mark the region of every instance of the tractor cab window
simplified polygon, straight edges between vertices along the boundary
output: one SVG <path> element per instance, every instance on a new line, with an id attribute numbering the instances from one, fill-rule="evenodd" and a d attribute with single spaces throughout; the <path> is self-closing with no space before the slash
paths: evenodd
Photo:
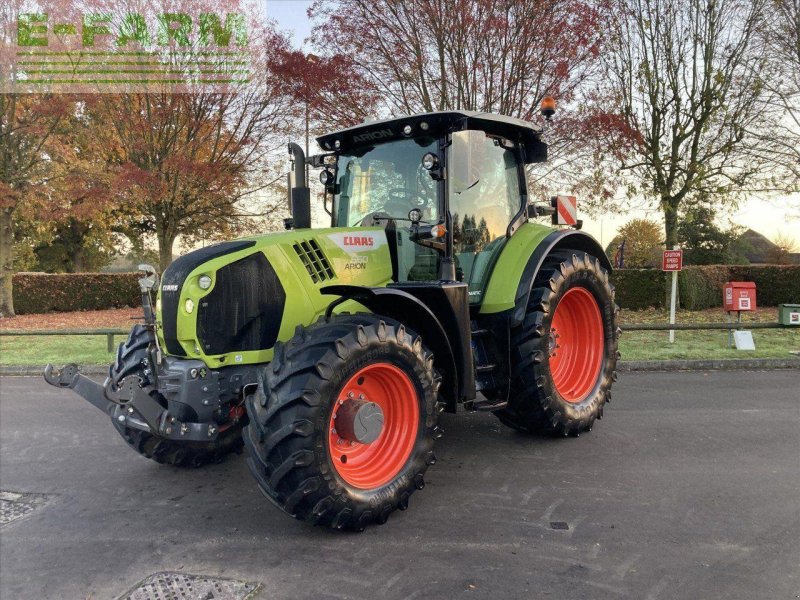
<path id="1" fill-rule="evenodd" d="M 336 192 L 334 200 L 334 227 L 385 226 L 394 223 L 386 232 L 397 251 L 397 281 L 422 280 L 433 280 L 437 278 L 439 255 L 435 250 L 415 244 L 410 237 L 408 214 L 413 209 L 421 210 L 423 223 L 435 223 L 440 219 L 436 183 L 421 164 L 421 157 L 428 152 L 437 152 L 439 142 L 434 137 L 403 139 L 361 148 L 339 155 L 337 167 Z"/>
<path id="2" fill-rule="evenodd" d="M 435 222 L 438 218 L 437 196 L 435 183 L 421 165 L 421 157 L 427 152 L 436 152 L 437 142 L 432 138 L 406 139 L 362 148 L 349 154 L 342 154 L 338 160 L 335 215 L 337 226 L 346 227 L 377 224 L 390 218 L 407 219 L 410 209 L 417 208 L 422 211 L 423 220 Z"/>
<path id="3" fill-rule="evenodd" d="M 453 227 L 454 250 L 457 272 L 462 273 L 462 281 L 469 283 L 470 301 L 480 302 L 491 266 L 499 254 L 506 240 L 507 228 L 521 207 L 518 151 L 511 143 L 478 131 L 454 133 L 449 163 L 452 176 L 449 188 L 449 204 Z"/>

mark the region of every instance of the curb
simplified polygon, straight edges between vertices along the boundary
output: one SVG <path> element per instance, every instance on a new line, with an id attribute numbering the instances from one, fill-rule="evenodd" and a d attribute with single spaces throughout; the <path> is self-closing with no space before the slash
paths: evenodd
<path id="1" fill-rule="evenodd" d="M 706 360 L 681 360 L 619 361 L 616 369 L 621 372 L 646 371 L 698 371 L 721 370 L 762 370 L 785 369 L 800 369 L 800 359 L 792 358 L 785 359 L 728 359 Z M 0 376 L 42 376 L 44 366 L 0 366 Z M 108 372 L 108 366 L 102 365 L 90 365 L 79 368 L 83 374 L 91 376 L 106 376 Z"/>
<path id="2" fill-rule="evenodd" d="M 800 360 L 795 358 L 787 358 L 785 359 L 733 359 L 689 360 L 666 360 L 660 361 L 656 360 L 642 361 L 620 361 L 617 365 L 617 370 L 622 372 L 643 371 L 698 371 L 721 370 L 761 370 L 784 369 L 800 369 Z"/>

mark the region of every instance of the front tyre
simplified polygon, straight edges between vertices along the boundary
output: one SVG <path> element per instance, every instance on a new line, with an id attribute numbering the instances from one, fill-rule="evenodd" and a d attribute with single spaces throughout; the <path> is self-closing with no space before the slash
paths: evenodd
<path id="1" fill-rule="evenodd" d="M 168 439 L 123 424 L 112 418 L 111 422 L 116 430 L 133 450 L 145 457 L 159 463 L 192 468 L 220 462 L 230 453 L 241 454 L 243 445 L 242 430 L 245 420 L 243 416 L 220 426 L 220 435 L 212 442 L 191 442 Z M 151 328 L 138 324 L 133 327 L 127 341 L 119 345 L 115 361 L 108 371 L 112 386 L 118 386 L 126 377 L 137 376 L 141 384 L 150 385 L 153 378 L 151 361 L 149 356 L 151 345 L 155 343 L 155 335 Z M 153 391 L 159 403 L 166 407 L 166 401 L 157 392 Z"/>
<path id="2" fill-rule="evenodd" d="M 440 381 L 433 368 L 433 355 L 423 347 L 421 337 L 394 320 L 369 315 L 336 316 L 299 330 L 288 343 L 276 346 L 274 360 L 260 372 L 258 393 L 246 402 L 251 421 L 244 434 L 249 466 L 263 493 L 277 506 L 297 519 L 334 528 L 363 530 L 368 524 L 385 522 L 394 510 L 407 508 L 411 494 L 424 486 L 424 473 L 435 460 L 433 452 L 434 439 L 438 436 L 436 401 Z"/>
<path id="3" fill-rule="evenodd" d="M 608 274 L 597 258 L 575 249 L 555 252 L 547 258 L 535 279 L 523 323 L 512 335 L 512 377 L 509 407 L 494 413 L 503 423 L 518 430 L 567 436 L 590 430 L 596 420 L 602 418 L 604 405 L 610 398 L 610 389 L 616 377 L 618 334 L 616 319 L 618 308 L 614 302 L 614 292 L 608 280 Z"/>

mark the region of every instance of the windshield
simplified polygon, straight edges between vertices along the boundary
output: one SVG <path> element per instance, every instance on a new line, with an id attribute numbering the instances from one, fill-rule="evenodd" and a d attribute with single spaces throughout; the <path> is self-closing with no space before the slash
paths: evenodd
<path id="1" fill-rule="evenodd" d="M 339 155 L 338 164 L 334 213 L 336 226 L 375 225 L 389 217 L 407 219 L 410 210 L 416 208 L 422 211 L 422 221 L 435 221 L 439 218 L 435 182 L 421 164 L 422 156 L 428 152 L 437 152 L 437 142 L 434 137 L 400 140 L 363 148 Z"/>

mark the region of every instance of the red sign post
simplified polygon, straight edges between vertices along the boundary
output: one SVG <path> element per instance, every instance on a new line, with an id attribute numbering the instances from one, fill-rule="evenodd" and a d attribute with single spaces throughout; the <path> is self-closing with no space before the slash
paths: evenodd
<path id="1" fill-rule="evenodd" d="M 668 272 L 678 271 L 682 270 L 682 249 L 677 249 L 675 250 L 666 250 L 663 252 L 662 263 L 662 270 Z"/>
<path id="2" fill-rule="evenodd" d="M 662 270 L 666 272 L 672 272 L 671 302 L 670 305 L 670 324 L 674 324 L 677 299 L 677 277 L 678 273 L 682 268 L 682 250 L 676 246 L 673 250 L 664 250 L 662 260 Z M 670 344 L 674 342 L 674 330 L 670 330 L 669 335 Z"/>

